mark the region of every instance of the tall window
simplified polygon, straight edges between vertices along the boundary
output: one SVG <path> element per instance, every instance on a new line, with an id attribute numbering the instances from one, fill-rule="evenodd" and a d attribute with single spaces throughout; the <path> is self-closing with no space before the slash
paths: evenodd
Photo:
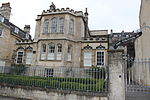
<path id="1" fill-rule="evenodd" d="M 54 69 L 50 68 L 45 68 L 45 76 L 48 77 L 53 77 L 54 71 Z"/>
<path id="2" fill-rule="evenodd" d="M 62 44 L 58 44 L 57 47 L 57 60 L 61 60 L 62 52 Z"/>
<path id="3" fill-rule="evenodd" d="M 102 51 L 98 51 L 97 54 L 97 66 L 103 66 L 104 64 L 104 52 Z"/>
<path id="4" fill-rule="evenodd" d="M 92 66 L 92 52 L 84 52 L 84 66 Z"/>
<path id="5" fill-rule="evenodd" d="M 54 43 L 50 43 L 49 46 L 48 50 L 48 54 L 47 59 L 50 60 L 54 60 L 55 58 L 55 47 Z"/>
<path id="6" fill-rule="evenodd" d="M 60 32 L 64 32 L 64 18 L 62 18 L 59 20 L 59 24 Z"/>
<path id="7" fill-rule="evenodd" d="M 3 32 L 3 28 L 0 28 L 0 37 L 1 37 Z"/>
<path id="8" fill-rule="evenodd" d="M 71 52 L 72 46 L 70 45 L 68 46 L 67 55 L 67 61 L 71 61 L 72 57 L 71 56 Z"/>
<path id="9" fill-rule="evenodd" d="M 42 44 L 42 48 L 41 55 L 41 60 L 45 60 L 46 58 L 46 44 Z"/>
<path id="10" fill-rule="evenodd" d="M 47 18 L 44 22 L 43 29 L 43 33 L 48 33 L 49 21 Z"/>
<path id="11" fill-rule="evenodd" d="M 19 51 L 17 54 L 17 64 L 22 64 L 23 62 L 23 51 Z"/>
<path id="12" fill-rule="evenodd" d="M 74 21 L 71 19 L 69 22 L 69 33 L 73 34 L 74 32 Z"/>
<path id="13" fill-rule="evenodd" d="M 31 64 L 32 54 L 34 53 L 30 52 L 27 52 L 26 59 L 26 64 Z"/>
<path id="14" fill-rule="evenodd" d="M 52 18 L 51 21 L 51 33 L 56 33 L 57 31 L 57 18 Z"/>

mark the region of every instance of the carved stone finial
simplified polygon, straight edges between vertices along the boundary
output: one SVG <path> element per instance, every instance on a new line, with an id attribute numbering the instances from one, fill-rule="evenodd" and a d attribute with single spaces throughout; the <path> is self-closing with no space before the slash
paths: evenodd
<path id="1" fill-rule="evenodd" d="M 57 9 L 56 8 L 56 7 L 52 1 L 52 4 L 50 5 L 50 9 L 53 10 Z"/>
<path id="2" fill-rule="evenodd" d="M 86 7 L 84 15 L 87 16 L 88 16 L 88 12 Z"/>

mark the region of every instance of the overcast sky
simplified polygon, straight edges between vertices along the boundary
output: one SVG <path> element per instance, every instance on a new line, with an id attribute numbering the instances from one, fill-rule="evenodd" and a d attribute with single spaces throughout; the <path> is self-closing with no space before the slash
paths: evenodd
<path id="1" fill-rule="evenodd" d="M 112 29 L 116 32 L 121 32 L 122 30 L 127 31 L 131 31 L 135 30 L 139 28 L 139 16 L 140 4 L 141 0 L 0 0 L 1 5 L 3 3 L 10 2 L 11 8 L 12 6 L 12 13 L 10 21 L 19 27 L 23 29 L 24 25 L 31 25 L 31 35 L 34 36 L 35 28 L 35 24 L 36 24 L 35 20 L 37 16 L 37 15 L 41 14 L 43 10 L 47 10 L 53 1 L 56 6 L 56 8 L 64 8 L 68 7 L 75 10 L 84 11 L 85 11 L 86 6 L 88 8 L 89 16 L 89 26 L 90 30 L 101 30 L 108 29 L 108 30 Z"/>

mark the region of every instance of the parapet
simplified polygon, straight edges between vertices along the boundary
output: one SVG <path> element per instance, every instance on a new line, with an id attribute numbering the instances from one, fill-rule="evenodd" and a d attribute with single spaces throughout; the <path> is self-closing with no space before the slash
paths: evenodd
<path id="1" fill-rule="evenodd" d="M 68 8 L 62 8 L 60 9 L 58 8 L 54 10 L 49 9 L 46 11 L 47 10 L 43 10 L 42 15 L 52 14 L 63 13 L 69 13 L 75 16 L 83 16 L 83 12 L 81 11 L 74 11 L 74 10 L 67 7 Z"/>

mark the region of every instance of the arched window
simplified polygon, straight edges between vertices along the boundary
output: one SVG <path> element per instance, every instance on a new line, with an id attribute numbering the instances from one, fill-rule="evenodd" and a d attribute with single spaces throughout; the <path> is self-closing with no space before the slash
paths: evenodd
<path id="1" fill-rule="evenodd" d="M 57 60 L 61 60 L 62 52 L 62 44 L 58 44 L 57 47 Z"/>
<path id="2" fill-rule="evenodd" d="M 44 22 L 43 29 L 43 33 L 48 33 L 49 21 L 47 18 Z"/>
<path id="3" fill-rule="evenodd" d="M 57 18 L 52 18 L 51 21 L 51 33 L 56 33 L 57 31 Z"/>
<path id="4" fill-rule="evenodd" d="M 46 53 L 46 44 L 43 44 L 42 47 L 42 53 Z"/>
<path id="5" fill-rule="evenodd" d="M 46 58 L 46 44 L 42 44 L 41 55 L 41 60 L 45 60 Z"/>
<path id="6" fill-rule="evenodd" d="M 100 44 L 100 45 L 96 47 L 97 51 L 96 49 L 96 63 L 98 67 L 106 65 L 105 64 L 105 50 L 106 48 Z"/>
<path id="7" fill-rule="evenodd" d="M 29 47 L 26 48 L 26 52 L 27 50 L 26 55 L 26 64 L 31 64 L 33 52 L 33 50 L 32 52 L 33 48 L 29 46 Z"/>
<path id="8" fill-rule="evenodd" d="M 59 23 L 59 27 L 60 29 L 59 30 L 60 32 L 64 32 L 64 18 L 60 18 Z"/>
<path id="9" fill-rule="evenodd" d="M 84 47 L 84 66 L 86 66 L 91 67 L 92 65 L 92 49 L 94 49 L 90 46 L 88 45 Z"/>
<path id="10" fill-rule="evenodd" d="M 48 50 L 48 54 L 47 59 L 50 60 L 54 60 L 55 58 L 55 44 L 54 43 L 50 43 L 49 46 Z"/>
<path id="11" fill-rule="evenodd" d="M 72 18 L 69 22 L 69 33 L 73 34 L 74 32 L 74 20 Z"/>
<path id="12" fill-rule="evenodd" d="M 19 64 L 22 64 L 23 62 L 24 50 L 24 48 L 20 46 L 20 47 L 17 48 L 17 62 L 15 63 Z"/>
<path id="13" fill-rule="evenodd" d="M 70 45 L 68 46 L 67 55 L 67 61 L 71 61 L 72 57 L 72 52 L 71 54 L 72 50 L 72 46 Z"/>

